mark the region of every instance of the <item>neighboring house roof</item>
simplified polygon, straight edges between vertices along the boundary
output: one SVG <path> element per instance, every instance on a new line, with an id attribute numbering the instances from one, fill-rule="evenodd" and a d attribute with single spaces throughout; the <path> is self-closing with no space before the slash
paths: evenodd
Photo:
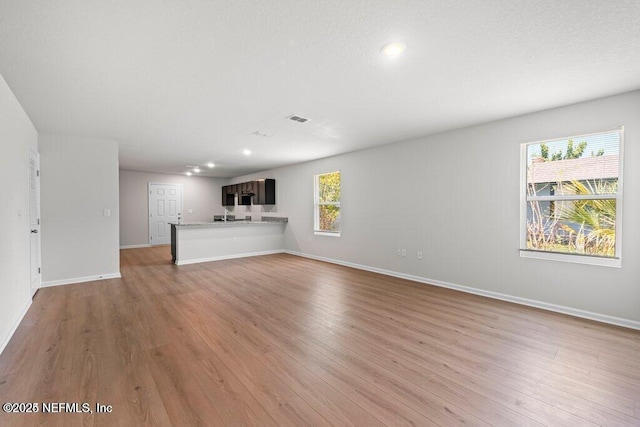
<path id="1" fill-rule="evenodd" d="M 619 171 L 619 155 L 610 155 L 608 156 L 598 156 L 584 157 L 576 159 L 549 161 L 541 161 L 534 159 L 529 168 L 529 183 L 540 183 L 564 181 L 574 181 L 617 178 Z"/>

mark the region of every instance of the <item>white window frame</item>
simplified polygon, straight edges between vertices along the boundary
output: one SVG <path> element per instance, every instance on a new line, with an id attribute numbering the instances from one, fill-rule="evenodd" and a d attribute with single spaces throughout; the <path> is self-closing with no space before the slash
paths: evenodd
<path id="1" fill-rule="evenodd" d="M 314 235 L 334 237 L 341 237 L 341 226 L 339 231 L 335 232 L 331 231 L 325 231 L 319 230 L 320 206 L 332 205 L 340 207 L 340 213 L 342 213 L 341 206 L 341 201 L 335 202 L 320 202 L 319 197 L 319 177 L 330 174 L 336 173 L 340 173 L 340 186 L 342 186 L 342 174 L 340 170 L 334 170 L 336 171 L 327 172 L 314 175 Z M 342 196 L 342 190 L 341 193 Z"/>
<path id="2" fill-rule="evenodd" d="M 614 267 L 621 268 L 622 252 L 622 223 L 623 201 L 623 190 L 624 126 L 617 128 L 584 134 L 544 140 L 522 143 L 520 157 L 520 257 L 584 264 L 599 266 Z M 614 132 L 618 132 L 620 144 L 619 153 L 619 168 L 617 194 L 608 195 L 570 196 L 527 196 L 527 149 L 529 145 L 539 144 L 571 139 L 575 140 L 586 137 Z M 527 203 L 532 200 L 545 201 L 576 200 L 581 199 L 616 199 L 616 232 L 615 257 L 603 257 L 579 254 L 568 254 L 527 249 L 527 233 L 526 229 L 527 219 Z"/>

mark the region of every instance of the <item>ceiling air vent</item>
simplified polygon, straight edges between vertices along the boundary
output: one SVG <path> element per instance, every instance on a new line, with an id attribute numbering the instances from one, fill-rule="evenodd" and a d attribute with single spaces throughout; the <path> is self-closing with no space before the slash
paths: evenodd
<path id="1" fill-rule="evenodd" d="M 287 117 L 290 120 L 302 123 L 304 123 L 311 120 L 311 119 L 303 117 L 298 115 L 293 114 Z"/>

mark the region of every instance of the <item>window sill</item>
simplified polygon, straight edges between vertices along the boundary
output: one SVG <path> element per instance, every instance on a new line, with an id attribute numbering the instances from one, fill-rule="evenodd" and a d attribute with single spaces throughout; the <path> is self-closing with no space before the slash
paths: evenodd
<path id="1" fill-rule="evenodd" d="M 572 263 L 584 264 L 598 266 L 621 268 L 621 258 L 611 258 L 591 256 L 575 254 L 567 254 L 520 249 L 520 257 L 525 258 L 541 259 L 548 260 Z"/>
<path id="2" fill-rule="evenodd" d="M 330 232 L 314 231 L 314 235 L 320 236 L 339 237 L 340 237 L 340 232 Z"/>

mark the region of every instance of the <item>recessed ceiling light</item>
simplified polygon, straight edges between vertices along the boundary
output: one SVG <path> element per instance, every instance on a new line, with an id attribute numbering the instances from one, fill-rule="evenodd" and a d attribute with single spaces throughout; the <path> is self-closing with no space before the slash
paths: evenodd
<path id="1" fill-rule="evenodd" d="M 251 154 L 251 150 L 247 149 L 244 149 L 242 152 L 243 154 L 248 156 L 249 155 Z"/>
<path id="2" fill-rule="evenodd" d="M 381 51 L 384 55 L 389 56 L 397 56 L 403 53 L 406 49 L 406 44 L 402 42 L 392 42 L 385 44 L 381 50 Z"/>
<path id="3" fill-rule="evenodd" d="M 192 173 L 190 172 L 186 172 L 187 177 L 188 176 L 192 176 Z"/>
<path id="4" fill-rule="evenodd" d="M 200 168 L 196 167 L 192 170 L 194 171 L 192 172 L 199 173 L 201 172 Z"/>
<path id="5" fill-rule="evenodd" d="M 214 166 L 214 163 L 210 162 L 208 164 L 207 162 L 207 167 L 212 168 L 214 168 L 215 164 Z"/>

